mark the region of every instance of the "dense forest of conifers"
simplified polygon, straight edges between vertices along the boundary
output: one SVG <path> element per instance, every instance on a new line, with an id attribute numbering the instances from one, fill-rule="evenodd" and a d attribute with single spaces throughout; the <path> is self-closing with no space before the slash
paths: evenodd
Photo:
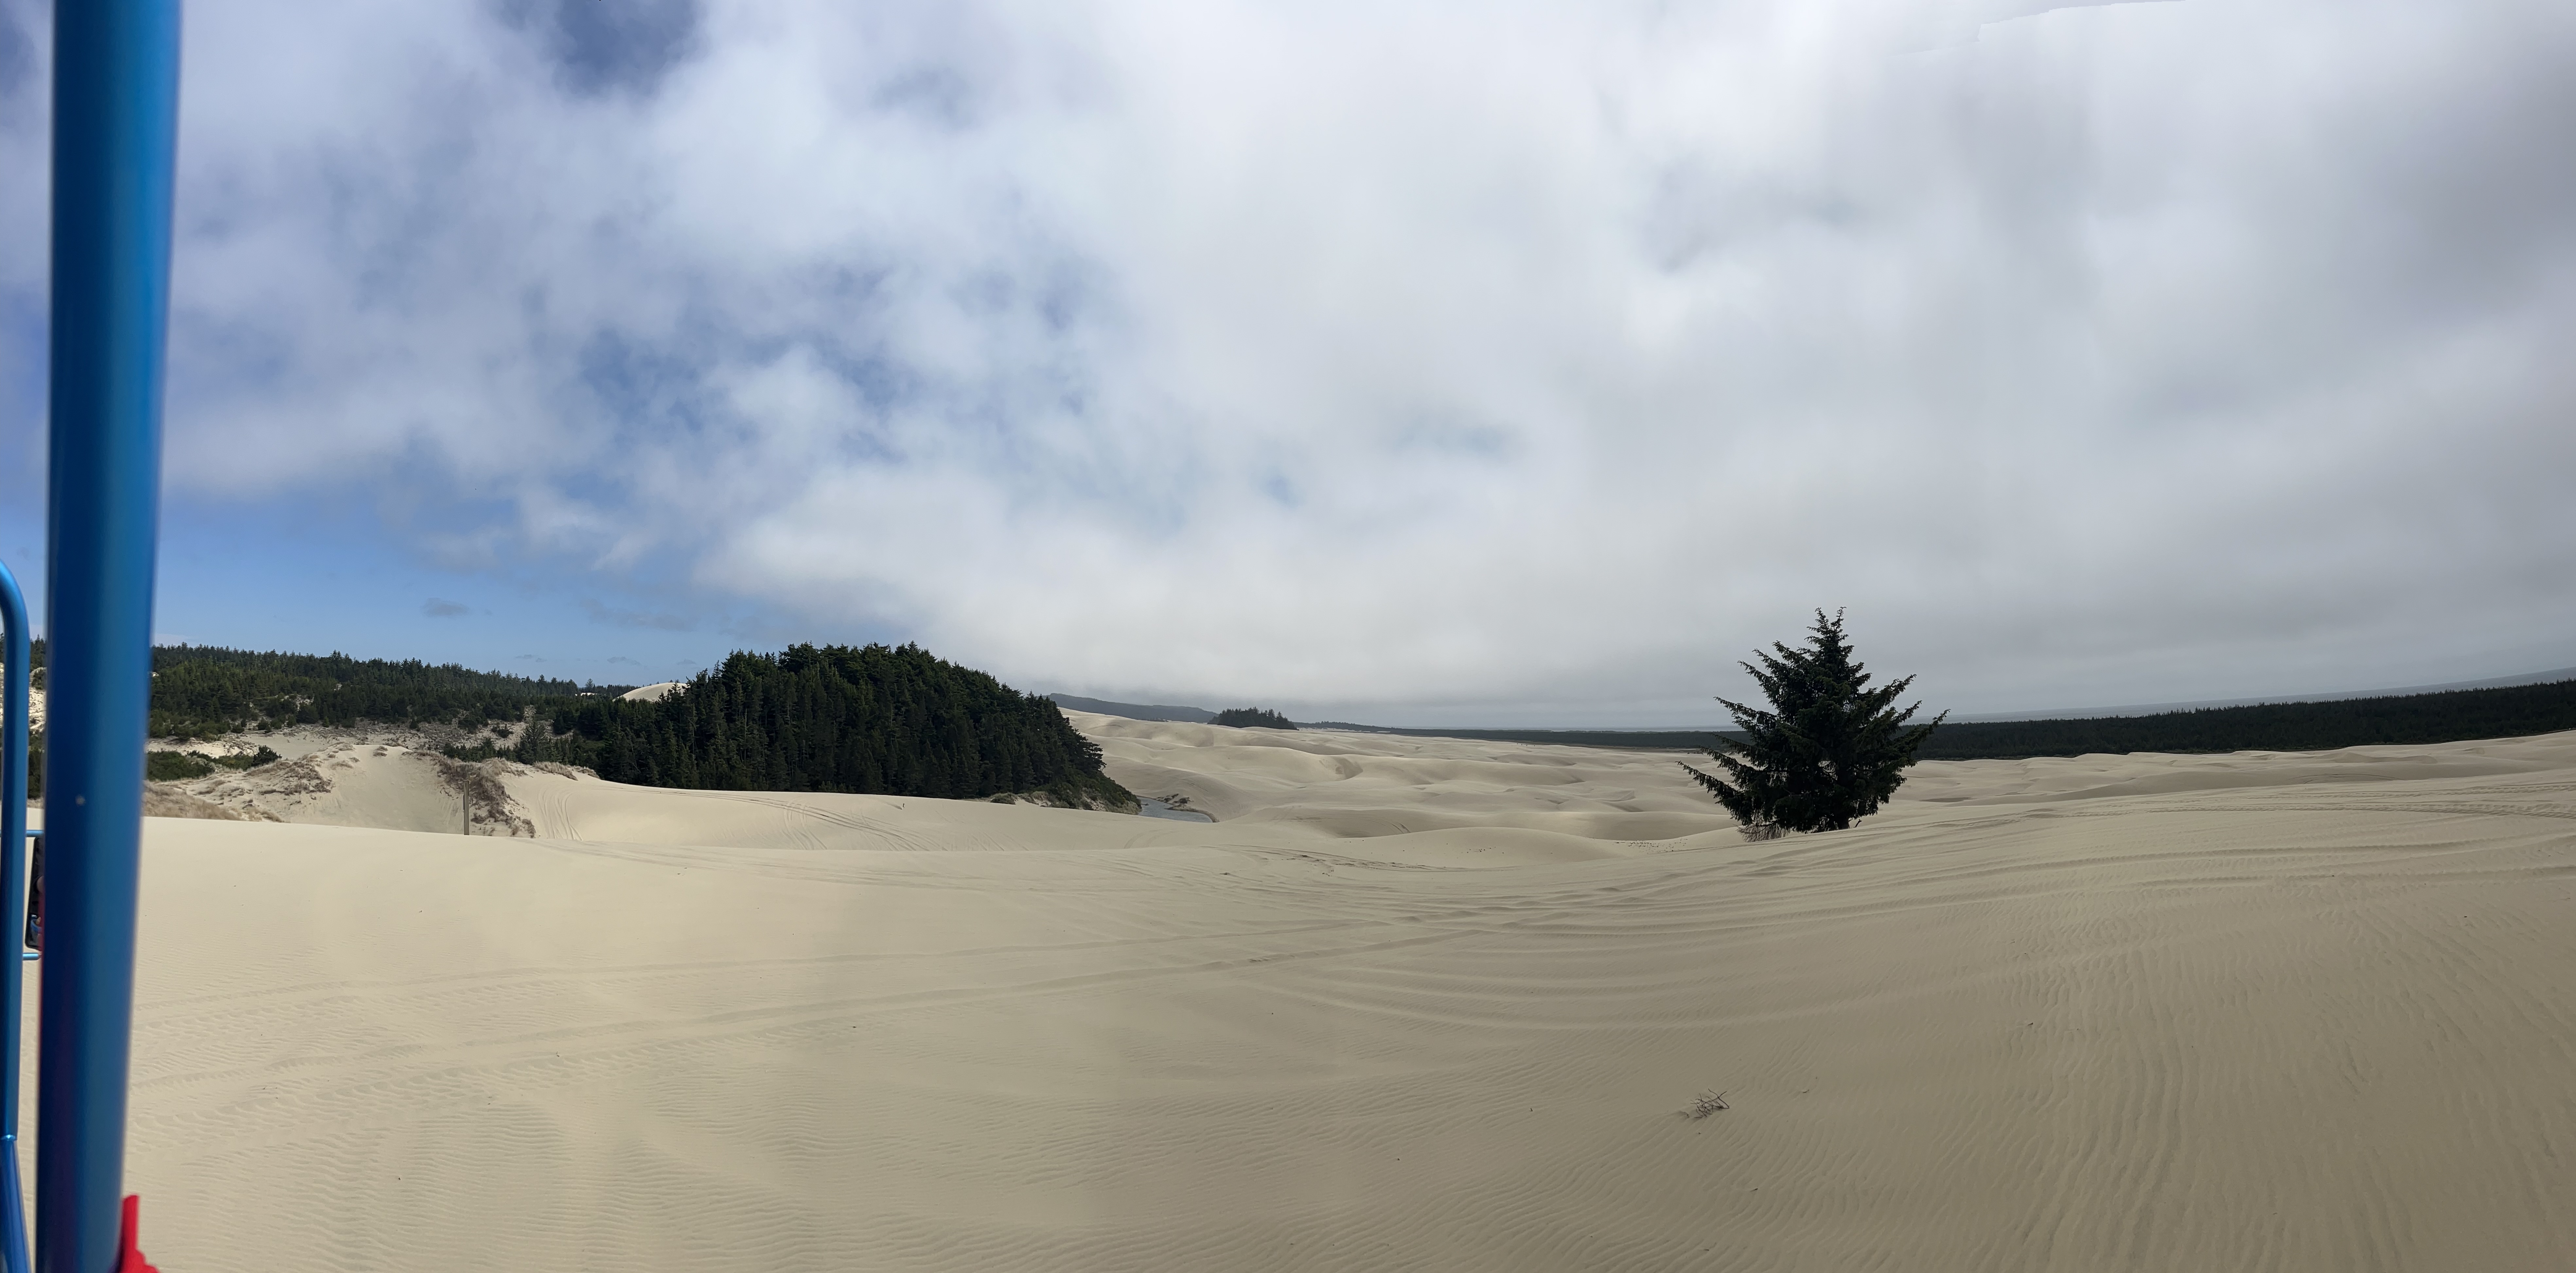
<path id="1" fill-rule="evenodd" d="M 1134 809 L 1135 798 L 1103 775 L 1100 748 L 1073 730 L 1053 701 L 1013 690 L 986 674 L 946 662 L 909 643 L 901 647 L 795 646 L 777 655 L 737 653 L 658 703 L 599 697 L 555 701 L 515 747 L 451 751 L 462 757 L 502 753 L 524 762 L 558 761 L 589 767 L 611 781 L 699 789 L 849 792 L 964 798 L 1042 791 L 1067 803 Z"/>
<path id="2" fill-rule="evenodd" d="M 496 720 L 518 721 L 531 704 L 586 692 L 616 694 L 628 688 L 473 671 L 456 664 L 433 665 L 417 661 L 360 660 L 338 653 L 320 656 L 185 645 L 155 647 L 149 731 L 156 738 L 192 739 L 299 724 L 350 726 L 365 722 L 412 726 L 434 721 L 472 729 Z M 32 663 L 39 670 L 45 665 L 45 642 L 36 641 Z"/>
<path id="3" fill-rule="evenodd" d="M 1043 791 L 1065 803 L 1134 808 L 1134 797 L 1102 775 L 1099 748 L 1075 732 L 1051 700 L 1018 693 L 986 674 L 945 662 L 916 647 L 799 645 L 777 655 L 738 654 L 660 703 L 618 699 L 626 688 L 471 671 L 460 666 L 184 646 L 156 648 L 149 732 L 162 739 L 208 738 L 300 724 L 439 726 L 494 735 L 445 749 L 462 759 L 494 756 L 585 765 L 618 782 L 706 789 L 854 792 L 966 798 Z M 42 739 L 31 757 L 31 787 L 41 795 Z M 515 745 L 503 745 L 498 727 L 524 721 Z M 45 651 L 38 641 L 33 662 L 41 677 Z"/>
<path id="4" fill-rule="evenodd" d="M 1282 730 L 1294 730 L 1299 728 L 1283 714 L 1274 710 L 1254 707 L 1221 710 L 1209 722 L 1214 725 L 1244 728 L 1264 728 Z"/>
<path id="5" fill-rule="evenodd" d="M 2365 745 L 2416 744 L 2523 736 L 2576 729 L 2576 680 L 2544 684 L 2332 701 L 2209 708 L 2140 716 L 1942 724 L 1923 744 L 1918 759 L 2013 758 L 2135 752 L 2204 753 L 2248 750 L 2313 751 Z M 1709 745 L 1711 731 L 1395 729 L 1338 722 L 1315 722 L 1308 727 L 1352 729 L 1408 735 L 1653 750 L 1697 749 Z"/>

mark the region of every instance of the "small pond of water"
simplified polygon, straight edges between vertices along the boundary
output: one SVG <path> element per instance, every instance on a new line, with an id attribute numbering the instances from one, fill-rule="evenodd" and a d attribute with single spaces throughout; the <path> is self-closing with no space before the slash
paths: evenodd
<path id="1" fill-rule="evenodd" d="M 1214 822 L 1213 816 L 1194 810 L 1173 809 L 1167 802 L 1152 798 L 1140 797 L 1143 816 L 1194 822 Z"/>

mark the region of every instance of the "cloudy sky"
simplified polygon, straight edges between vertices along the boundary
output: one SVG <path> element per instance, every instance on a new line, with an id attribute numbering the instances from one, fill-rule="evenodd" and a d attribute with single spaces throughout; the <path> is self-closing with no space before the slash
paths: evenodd
<path id="1" fill-rule="evenodd" d="M 911 639 L 1024 687 L 1402 723 L 1699 723 L 1747 650 L 1838 606 L 1874 668 L 1914 673 L 1932 705 L 1976 712 L 2408 685 L 2576 666 L 2576 8 L 2557 0 L 2214 0 L 2052 7 L 2035 0 L 1498 0 L 1494 3 L 722 0 L 227 0 L 188 13 L 159 628 L 173 640 L 409 657 L 633 683 L 791 640 Z M 0 557 L 41 579 L 48 6 L 0 1 Z"/>

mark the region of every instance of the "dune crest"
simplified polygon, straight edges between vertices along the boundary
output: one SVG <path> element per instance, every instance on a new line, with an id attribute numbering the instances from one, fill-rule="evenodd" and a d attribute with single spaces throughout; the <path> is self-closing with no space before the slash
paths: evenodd
<path id="1" fill-rule="evenodd" d="M 312 741 L 311 748 L 250 770 L 220 770 L 209 776 L 166 785 L 175 793 L 252 820 L 454 834 L 532 836 L 536 829 L 509 795 L 505 779 L 539 771 L 508 761 L 459 762 L 433 750 L 360 736 Z M 217 745 L 247 751 L 249 744 L 233 738 Z M 247 736 L 263 742 L 273 736 Z"/>

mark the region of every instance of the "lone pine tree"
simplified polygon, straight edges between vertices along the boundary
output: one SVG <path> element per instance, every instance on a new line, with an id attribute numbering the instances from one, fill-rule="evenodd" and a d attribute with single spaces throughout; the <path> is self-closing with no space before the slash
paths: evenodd
<path id="1" fill-rule="evenodd" d="M 1804 649 L 1774 642 L 1775 654 L 1754 652 L 1760 666 L 1743 663 L 1772 705 L 1768 711 L 1720 698 L 1745 736 L 1742 742 L 1721 736 L 1707 752 L 1723 773 L 1714 775 L 1685 763 L 1683 768 L 1750 832 L 1842 830 L 1881 807 L 1898 787 L 1918 748 L 1947 715 L 1908 728 L 1920 703 L 1897 710 L 1892 706 L 1915 679 L 1909 675 L 1874 690 L 1845 637 L 1840 610 L 1830 619 L 1821 610 Z"/>

